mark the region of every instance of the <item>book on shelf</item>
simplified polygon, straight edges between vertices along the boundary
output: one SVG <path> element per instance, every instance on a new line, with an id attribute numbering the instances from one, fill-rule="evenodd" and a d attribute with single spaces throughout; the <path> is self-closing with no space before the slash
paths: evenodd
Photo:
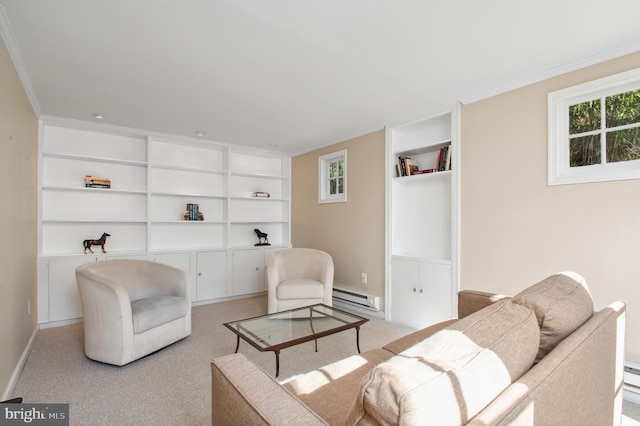
<path id="1" fill-rule="evenodd" d="M 451 146 L 449 145 L 442 148 L 438 151 L 436 162 L 436 167 L 435 167 L 437 171 L 446 171 L 451 170 Z"/>
<path id="2" fill-rule="evenodd" d="M 420 168 L 417 161 L 409 157 L 403 156 L 398 156 L 396 164 L 396 176 L 400 177 L 405 176 L 409 176 L 416 173 Z"/>
<path id="3" fill-rule="evenodd" d="M 257 191 L 252 193 L 252 197 L 263 198 L 269 198 L 271 197 L 270 193 L 261 191 Z"/>
<path id="4" fill-rule="evenodd" d="M 85 175 L 85 187 L 90 188 L 98 188 L 111 189 L 111 182 L 109 178 L 96 177 L 89 175 Z"/>
<path id="5" fill-rule="evenodd" d="M 418 175 L 419 174 L 424 174 L 433 173 L 437 171 L 435 168 L 430 168 L 432 169 L 425 169 L 416 171 L 414 174 Z"/>

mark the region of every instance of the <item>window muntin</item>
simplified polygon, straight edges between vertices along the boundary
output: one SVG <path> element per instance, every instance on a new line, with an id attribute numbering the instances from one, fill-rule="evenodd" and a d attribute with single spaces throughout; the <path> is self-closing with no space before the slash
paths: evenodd
<path id="1" fill-rule="evenodd" d="M 640 69 L 639 69 L 548 94 L 549 96 L 549 184 L 579 183 L 584 182 L 640 178 Z"/>

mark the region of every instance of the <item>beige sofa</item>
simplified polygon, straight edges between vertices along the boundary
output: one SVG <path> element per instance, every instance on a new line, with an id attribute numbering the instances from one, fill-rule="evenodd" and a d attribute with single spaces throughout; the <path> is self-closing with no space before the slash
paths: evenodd
<path id="1" fill-rule="evenodd" d="M 596 425 L 619 424 L 621 414 L 622 376 L 625 303 L 615 302 L 594 314 L 590 295 L 582 277 L 573 273 L 561 273 L 549 277 L 513 297 L 498 296 L 476 291 L 459 292 L 458 309 L 459 319 L 447 321 L 415 332 L 377 349 L 362 353 L 280 383 L 241 354 L 219 357 L 212 362 L 212 424 L 217 425 L 247 425 L 262 424 L 285 425 L 462 425 Z"/>

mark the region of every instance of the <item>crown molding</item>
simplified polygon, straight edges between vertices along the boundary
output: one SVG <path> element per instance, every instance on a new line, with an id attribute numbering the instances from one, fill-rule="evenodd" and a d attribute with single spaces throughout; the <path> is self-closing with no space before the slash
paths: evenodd
<path id="1" fill-rule="evenodd" d="M 571 72 L 591 66 L 629 54 L 640 51 L 640 41 L 617 49 L 612 50 L 581 60 L 522 78 L 505 84 L 500 86 L 491 88 L 471 94 L 460 99 L 461 104 L 469 104 L 513 90 L 517 89 Z"/>
<path id="2" fill-rule="evenodd" d="M 41 110 L 31 83 L 31 81 L 16 43 L 14 35 L 4 9 L 2 5 L 0 5 L 0 35 L 4 41 L 6 47 L 31 105 L 37 117 L 41 116 Z"/>

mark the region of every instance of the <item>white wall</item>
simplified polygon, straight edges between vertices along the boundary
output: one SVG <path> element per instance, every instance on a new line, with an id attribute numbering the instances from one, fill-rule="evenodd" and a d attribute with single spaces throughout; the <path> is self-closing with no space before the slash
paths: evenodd
<path id="1" fill-rule="evenodd" d="M 587 278 L 597 310 L 618 298 L 627 302 L 627 359 L 640 363 L 640 277 L 638 265 L 640 258 L 640 180 L 553 186 L 547 186 L 547 93 L 638 67 L 640 63 L 640 52 L 463 106 L 461 112 L 461 289 L 471 288 L 513 294 L 553 273 L 564 270 L 574 270 Z"/>

